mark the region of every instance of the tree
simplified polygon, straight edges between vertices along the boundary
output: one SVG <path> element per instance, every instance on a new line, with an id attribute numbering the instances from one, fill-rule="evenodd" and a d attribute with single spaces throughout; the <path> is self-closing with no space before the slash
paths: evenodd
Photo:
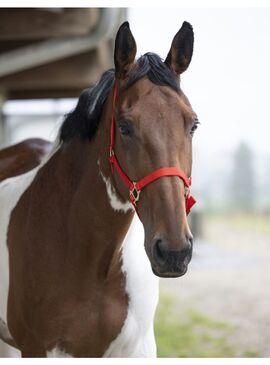
<path id="1" fill-rule="evenodd" d="M 230 193 L 232 201 L 232 208 L 235 210 L 245 211 L 249 212 L 253 210 L 255 202 L 256 196 L 255 175 L 253 165 L 253 154 L 251 149 L 247 143 L 241 142 L 237 148 L 234 154 L 233 159 L 233 168 L 231 180 Z"/>

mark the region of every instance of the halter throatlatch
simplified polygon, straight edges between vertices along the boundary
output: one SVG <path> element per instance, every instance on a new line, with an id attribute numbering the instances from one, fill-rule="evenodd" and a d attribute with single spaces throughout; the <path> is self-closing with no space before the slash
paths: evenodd
<path id="1" fill-rule="evenodd" d="M 183 181 L 185 188 L 186 210 L 186 214 L 190 214 L 189 213 L 192 207 L 196 202 L 193 196 L 190 195 L 190 187 L 192 183 L 192 178 L 190 177 L 188 178 L 184 172 L 180 168 L 176 167 L 166 167 L 160 168 L 147 175 L 138 181 L 132 181 L 126 174 L 121 167 L 117 159 L 114 151 L 115 143 L 115 108 L 117 97 L 117 85 L 115 81 L 114 85 L 113 96 L 113 100 L 111 122 L 111 133 L 110 150 L 110 154 L 109 158 L 111 166 L 112 171 L 114 174 L 114 167 L 117 171 L 122 180 L 129 190 L 129 196 L 130 200 L 138 214 L 138 209 L 137 204 L 139 200 L 141 191 L 144 187 L 163 176 L 177 176 Z"/>

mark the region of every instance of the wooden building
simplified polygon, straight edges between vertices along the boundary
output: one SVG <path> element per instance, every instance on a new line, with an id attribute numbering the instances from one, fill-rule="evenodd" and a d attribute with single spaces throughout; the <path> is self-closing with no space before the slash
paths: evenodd
<path id="1" fill-rule="evenodd" d="M 113 42 L 117 29 L 126 16 L 126 9 L 112 8 L 8 8 L 1 8 L 0 13 L 0 108 L 6 100 L 77 97 L 82 89 L 87 87 L 97 80 L 100 74 L 106 69 L 112 66 L 113 56 Z M 4 118 L 0 120 L 0 146 L 5 137 L 5 125 Z"/>

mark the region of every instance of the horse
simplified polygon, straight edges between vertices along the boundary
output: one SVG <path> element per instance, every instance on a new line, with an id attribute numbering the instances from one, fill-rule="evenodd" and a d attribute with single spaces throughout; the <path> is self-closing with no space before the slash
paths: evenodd
<path id="1" fill-rule="evenodd" d="M 192 26 L 186 21 L 174 37 L 165 62 L 155 53 L 147 53 L 136 60 L 136 43 L 128 22 L 124 22 L 116 33 L 114 55 L 114 68 L 105 72 L 94 86 L 82 92 L 73 111 L 66 115 L 52 149 L 38 165 L 15 176 L 6 177 L 0 184 L 0 238 L 1 260 L 1 297 L 4 304 L 0 310 L 0 338 L 20 351 L 22 357 L 156 357 L 156 347 L 153 325 L 158 298 L 158 277 L 179 277 L 185 274 L 192 255 L 193 240 L 187 221 L 187 214 L 195 201 L 190 194 L 192 159 L 192 138 L 199 121 L 180 85 L 180 76 L 188 67 L 192 58 L 194 38 Z"/>
<path id="2" fill-rule="evenodd" d="M 43 140 L 39 138 L 29 138 L 29 139 L 11 146 L 4 149 L 0 150 L 0 182 L 8 178 L 14 177 L 23 174 L 39 165 L 44 157 L 48 154 L 50 149 L 51 145 L 48 141 Z"/>

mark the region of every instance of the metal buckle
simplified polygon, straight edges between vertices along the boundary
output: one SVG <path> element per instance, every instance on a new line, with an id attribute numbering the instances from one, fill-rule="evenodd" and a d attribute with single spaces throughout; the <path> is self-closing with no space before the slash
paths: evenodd
<path id="1" fill-rule="evenodd" d="M 133 199 L 131 199 L 134 205 L 136 205 L 136 204 L 139 200 L 141 190 L 138 190 L 136 187 L 136 182 L 133 182 L 133 186 L 131 191 L 130 189 L 130 197 L 133 197 Z"/>
<path id="2" fill-rule="evenodd" d="M 110 152 L 110 157 L 113 157 L 114 155 L 114 151 L 111 147 Z"/>

